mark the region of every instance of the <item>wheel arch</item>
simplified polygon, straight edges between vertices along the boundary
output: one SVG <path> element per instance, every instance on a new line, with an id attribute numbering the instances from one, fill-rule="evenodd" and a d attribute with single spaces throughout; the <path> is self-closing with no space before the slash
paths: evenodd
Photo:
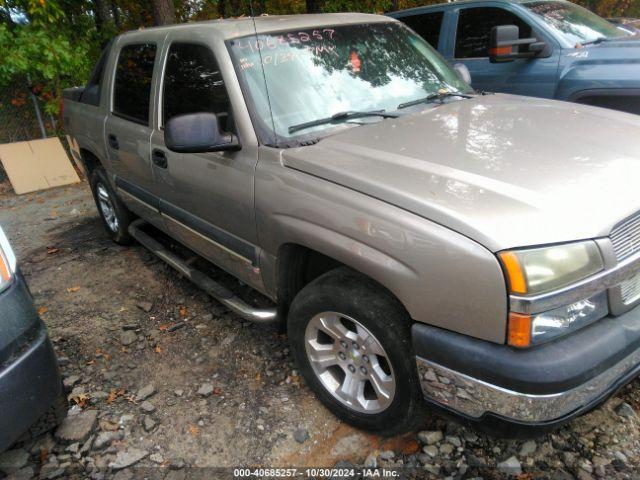
<path id="1" fill-rule="evenodd" d="M 340 267 L 346 267 L 361 275 L 389 293 L 407 313 L 408 311 L 404 303 L 398 295 L 390 288 L 385 283 L 384 275 L 374 271 L 365 264 L 355 262 L 347 255 L 337 255 L 317 246 L 311 246 L 296 242 L 289 242 L 281 245 L 278 250 L 276 265 L 276 284 L 278 304 L 278 318 L 285 323 L 291 303 L 299 291 L 314 280 L 325 273 Z M 383 255 L 379 251 L 377 255 Z"/>
<path id="2" fill-rule="evenodd" d="M 640 113 L 640 88 L 592 88 L 574 92 L 568 100 L 576 103 L 623 111 L 636 114 Z"/>
<path id="3" fill-rule="evenodd" d="M 79 151 L 82 164 L 85 171 L 84 172 L 88 180 L 90 180 L 91 175 L 95 168 L 100 167 L 104 168 L 104 164 L 100 158 L 91 150 L 82 146 Z"/>

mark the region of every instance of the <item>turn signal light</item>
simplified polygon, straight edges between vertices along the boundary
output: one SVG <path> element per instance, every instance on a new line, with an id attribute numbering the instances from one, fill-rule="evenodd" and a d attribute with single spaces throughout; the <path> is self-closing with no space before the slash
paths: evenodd
<path id="1" fill-rule="evenodd" d="M 8 282 L 11 278 L 11 271 L 7 261 L 2 253 L 2 250 L 0 250 L 0 285 Z"/>
<path id="2" fill-rule="evenodd" d="M 490 48 L 489 51 L 490 56 L 501 56 L 508 55 L 512 54 L 512 46 L 504 46 L 502 47 L 498 47 Z"/>
<path id="3" fill-rule="evenodd" d="M 1 227 L 0 228 L 0 291 L 4 290 L 9 285 L 16 270 L 16 257 Z"/>
<path id="4" fill-rule="evenodd" d="M 498 254 L 506 271 L 511 293 L 526 294 L 527 292 L 527 283 L 523 271 L 516 253 L 512 251 L 505 251 Z"/>
<path id="5" fill-rule="evenodd" d="M 532 320 L 530 315 L 511 312 L 509 314 L 508 335 L 508 339 L 507 343 L 511 346 L 521 348 L 529 347 L 531 343 Z"/>

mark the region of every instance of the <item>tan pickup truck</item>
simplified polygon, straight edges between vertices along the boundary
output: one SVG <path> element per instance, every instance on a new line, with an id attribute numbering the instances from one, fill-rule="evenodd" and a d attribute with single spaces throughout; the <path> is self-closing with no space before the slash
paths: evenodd
<path id="1" fill-rule="evenodd" d="M 120 244 L 135 238 L 242 317 L 259 322 L 279 321 L 286 330 L 303 378 L 323 403 L 339 417 L 359 427 L 388 434 L 416 428 L 426 410 L 424 403 L 485 426 L 519 429 L 552 427 L 594 407 L 639 373 L 640 367 L 640 198 L 640 116 L 554 101 L 476 92 L 425 41 L 395 19 L 365 14 L 325 14 L 203 22 L 131 32 L 115 38 L 104 52 L 87 86 L 65 91 L 64 122 L 76 159 L 84 165 L 107 232 Z M 170 237 L 264 295 L 271 305 L 253 306 L 170 249 L 161 237 Z"/>

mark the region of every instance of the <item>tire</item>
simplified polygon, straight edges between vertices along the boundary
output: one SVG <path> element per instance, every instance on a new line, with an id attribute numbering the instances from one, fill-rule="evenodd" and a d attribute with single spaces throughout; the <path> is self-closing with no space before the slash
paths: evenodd
<path id="1" fill-rule="evenodd" d="M 129 226 L 134 217 L 119 198 L 108 180 L 105 170 L 101 167 L 97 167 L 91 172 L 90 183 L 95 203 L 103 223 L 105 229 L 112 240 L 117 243 L 123 245 L 131 244 L 133 240 L 128 231 Z"/>
<path id="2" fill-rule="evenodd" d="M 342 420 L 358 428 L 382 435 L 393 435 L 414 430 L 422 426 L 425 416 L 425 406 L 419 382 L 410 335 L 411 320 L 404 308 L 388 291 L 369 279 L 347 268 L 342 267 L 324 274 L 304 287 L 292 302 L 287 321 L 289 340 L 302 376 L 309 387 L 326 407 Z M 357 383 L 357 388 L 348 388 Z M 355 396 L 346 392 L 357 392 Z M 383 388 L 375 388 L 374 383 Z M 338 364 L 326 366 L 333 362 Z"/>

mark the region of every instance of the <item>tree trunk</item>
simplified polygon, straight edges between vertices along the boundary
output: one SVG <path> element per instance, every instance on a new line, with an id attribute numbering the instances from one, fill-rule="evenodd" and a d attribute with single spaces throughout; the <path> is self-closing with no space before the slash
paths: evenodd
<path id="1" fill-rule="evenodd" d="M 174 7 L 173 0 L 152 0 L 154 19 L 155 25 L 165 25 L 172 24 L 176 23 L 175 9 Z"/>
<path id="2" fill-rule="evenodd" d="M 106 0 L 93 0 L 94 19 L 95 19 L 96 28 L 99 33 L 103 33 L 105 24 L 109 21 L 109 9 L 105 1 Z"/>
<path id="3" fill-rule="evenodd" d="M 229 0 L 229 5 L 230 9 L 229 14 L 232 17 L 237 17 L 239 16 L 241 12 L 241 8 L 240 1 L 238 0 Z"/>
<path id="4" fill-rule="evenodd" d="M 226 0 L 218 0 L 218 14 L 220 18 L 226 18 Z"/>
<path id="5" fill-rule="evenodd" d="M 320 1 L 318 0 L 306 0 L 306 9 L 307 13 L 320 13 Z"/>
<path id="6" fill-rule="evenodd" d="M 122 27 L 121 21 L 120 18 L 120 13 L 118 9 L 118 6 L 115 0 L 111 0 L 111 9 L 114 20 L 115 25 L 118 31 L 121 31 Z"/>
<path id="7" fill-rule="evenodd" d="M 259 12 L 256 14 L 261 15 L 262 15 L 266 13 L 266 0 L 259 0 L 258 3 Z"/>

